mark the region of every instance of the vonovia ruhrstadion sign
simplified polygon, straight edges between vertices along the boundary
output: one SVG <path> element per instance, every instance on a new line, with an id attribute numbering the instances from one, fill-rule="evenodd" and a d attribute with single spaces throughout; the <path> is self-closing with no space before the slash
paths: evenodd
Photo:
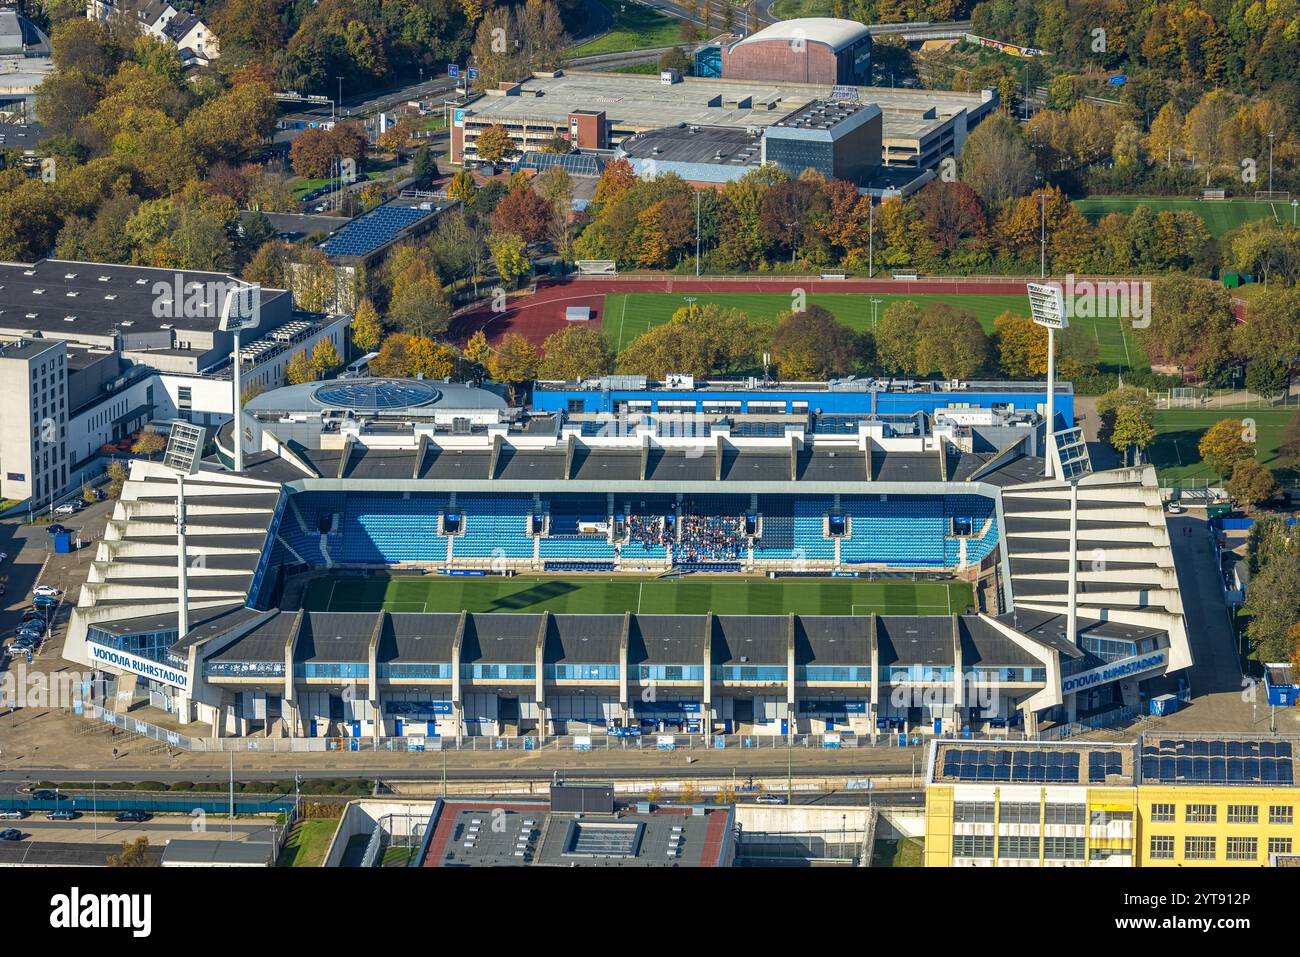
<path id="1" fill-rule="evenodd" d="M 1065 693 L 1074 692 L 1164 666 L 1167 660 L 1166 652 L 1162 651 L 1148 655 L 1134 657 L 1072 676 L 1063 680 L 1061 689 Z"/>
<path id="2" fill-rule="evenodd" d="M 181 690 L 188 690 L 188 675 L 186 670 L 166 665 L 118 650 L 91 642 L 86 643 L 92 663 L 102 664 L 126 670 L 138 675 L 170 685 Z"/>

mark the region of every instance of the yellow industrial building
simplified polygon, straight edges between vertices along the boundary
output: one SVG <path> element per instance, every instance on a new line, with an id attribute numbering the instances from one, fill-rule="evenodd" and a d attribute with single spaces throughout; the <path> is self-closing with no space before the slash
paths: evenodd
<path id="1" fill-rule="evenodd" d="M 968 866 L 1018 867 L 1053 866 L 1266 866 L 1300 846 L 1295 813 L 1300 796 L 1294 784 L 1297 743 L 1293 738 L 1154 734 L 1130 743 L 936 740 L 931 746 L 927 774 L 925 864 L 931 867 Z"/>

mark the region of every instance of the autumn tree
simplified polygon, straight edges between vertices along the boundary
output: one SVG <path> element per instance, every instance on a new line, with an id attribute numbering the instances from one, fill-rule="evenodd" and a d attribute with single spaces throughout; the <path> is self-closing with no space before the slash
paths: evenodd
<path id="1" fill-rule="evenodd" d="M 1187 276 L 1175 275 L 1158 279 L 1151 288 L 1151 321 L 1137 333 L 1149 355 L 1195 371 L 1202 376 L 1211 376 L 1229 360 L 1231 353 L 1231 337 L 1235 322 L 1228 292 L 1220 285 Z"/>
<path id="2" fill-rule="evenodd" d="M 369 298 L 362 298 L 358 303 L 351 324 L 353 346 L 365 354 L 377 350 L 381 340 L 383 329 L 377 310 Z"/>
<path id="3" fill-rule="evenodd" d="M 150 457 L 162 451 L 166 446 L 166 441 L 153 427 L 146 427 L 140 434 L 132 446 L 132 453 Z"/>
<path id="4" fill-rule="evenodd" d="M 472 200 L 477 189 L 476 183 L 472 174 L 463 169 L 454 174 L 448 186 L 448 194 L 449 198 L 468 204 Z"/>
<path id="5" fill-rule="evenodd" d="M 1210 426 L 1203 434 L 1198 444 L 1198 451 L 1203 461 L 1221 477 L 1229 475 L 1238 464 L 1254 456 L 1255 437 L 1252 426 L 1240 419 L 1222 419 Z"/>
<path id="6" fill-rule="evenodd" d="M 1047 372 L 1048 340 L 1047 330 L 1036 324 L 1028 317 L 1017 315 L 1009 311 L 1004 311 L 993 321 L 1000 366 L 1007 376 L 1013 378 L 1039 378 Z"/>
<path id="7" fill-rule="evenodd" d="M 445 332 L 449 325 L 451 312 L 444 290 L 436 274 L 427 274 L 403 285 L 394 296 L 389 308 L 389 317 L 393 324 L 413 335 L 425 336 Z"/>
<path id="8" fill-rule="evenodd" d="M 537 347 L 519 333 L 507 332 L 489 358 L 487 367 L 492 379 L 508 386 L 512 401 L 517 397 L 520 385 L 536 380 L 540 366 L 540 360 Z"/>
<path id="9" fill-rule="evenodd" d="M 588 328 L 577 325 L 571 325 L 546 337 L 542 347 L 544 355 L 540 364 L 538 376 L 543 379 L 567 381 L 578 381 L 607 375 L 612 371 L 614 363 L 613 353 L 602 331 L 598 328 Z"/>
<path id="10" fill-rule="evenodd" d="M 944 378 L 968 378 L 978 373 L 988 359 L 988 338 L 976 318 L 972 314 L 956 311 L 946 304 L 930 305 L 922 311 L 916 328 L 915 371 L 922 375 L 938 372 Z"/>
<path id="11" fill-rule="evenodd" d="M 606 204 L 616 199 L 637 182 L 637 177 L 628 159 L 620 157 L 606 165 L 597 182 L 592 201 L 593 204 Z"/>
<path id="12" fill-rule="evenodd" d="M 463 354 L 466 360 L 486 369 L 491 355 L 491 349 L 486 335 L 481 328 L 474 332 L 467 341 Z"/>
<path id="13" fill-rule="evenodd" d="M 986 217 L 977 192 L 967 184 L 959 181 L 931 180 L 916 197 L 917 208 L 928 229 L 930 237 L 939 250 L 946 254 L 952 254 L 963 240 L 977 238 L 983 235 L 987 227 Z"/>
<path id="14" fill-rule="evenodd" d="M 342 361 L 331 339 L 323 336 L 316 344 L 312 351 L 310 359 L 310 366 L 315 379 L 323 378 L 332 373 L 342 365 Z"/>
<path id="15" fill-rule="evenodd" d="M 286 368 L 286 378 L 290 385 L 295 385 L 313 381 L 317 376 L 305 349 L 296 352 L 290 359 Z"/>
<path id="16" fill-rule="evenodd" d="M 477 157 L 481 160 L 495 165 L 503 161 L 514 149 L 508 132 L 504 126 L 499 124 L 494 124 L 482 132 L 475 141 Z"/>
<path id="17" fill-rule="evenodd" d="M 148 867 L 157 866 L 156 862 L 150 857 L 150 842 L 148 836 L 143 835 L 134 840 L 123 842 L 121 852 L 105 856 L 108 867 Z"/>
<path id="18" fill-rule="evenodd" d="M 790 311 L 780 314 L 772 339 L 772 355 L 782 378 L 792 380 L 823 380 L 854 371 L 859 367 L 862 343 L 857 335 L 821 306 L 809 305 L 802 311 Z"/>
<path id="19" fill-rule="evenodd" d="M 1247 458 L 1237 463 L 1225 485 L 1228 496 L 1244 508 L 1253 508 L 1261 503 L 1277 496 L 1280 492 L 1280 488 L 1271 470 L 1253 458 Z"/>
<path id="20" fill-rule="evenodd" d="M 1100 419 L 1099 436 L 1101 440 L 1110 444 L 1123 456 L 1123 461 L 1127 465 L 1130 451 L 1139 454 L 1155 440 L 1154 415 L 1155 411 L 1154 402 L 1145 390 L 1131 386 L 1123 386 L 1101 395 L 1097 401 L 1097 411 Z"/>
<path id="21" fill-rule="evenodd" d="M 425 336 L 411 336 L 406 345 L 406 364 L 405 375 L 411 377 L 422 377 L 428 379 L 443 379 L 452 375 L 456 364 L 456 354 L 450 347 Z"/>
<path id="22" fill-rule="evenodd" d="M 1026 194 L 1033 185 L 1035 170 L 1034 158 L 1024 137 L 1011 119 L 1001 113 L 994 113 L 981 122 L 968 136 L 962 150 L 960 165 L 960 178 L 981 196 L 985 207 L 990 209 L 1001 205 L 1004 201 Z"/>
<path id="23" fill-rule="evenodd" d="M 495 235 L 488 240 L 494 263 L 502 280 L 512 287 L 517 285 L 522 277 L 527 275 L 531 265 L 527 256 L 525 243 L 522 237 L 515 234 L 508 233 Z"/>
<path id="24" fill-rule="evenodd" d="M 498 233 L 512 233 L 518 235 L 526 242 L 536 242 L 544 237 L 554 214 L 551 204 L 527 185 L 507 193 L 497 205 L 492 215 L 492 229 Z"/>

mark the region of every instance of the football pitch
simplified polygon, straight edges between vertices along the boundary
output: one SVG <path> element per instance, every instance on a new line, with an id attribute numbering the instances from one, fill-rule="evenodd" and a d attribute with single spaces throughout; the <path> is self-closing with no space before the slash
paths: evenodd
<path id="1" fill-rule="evenodd" d="M 1262 219 L 1278 221 L 1290 216 L 1289 202 L 1272 202 L 1249 200 L 1202 200 L 1187 198 L 1106 197 L 1076 200 L 1075 205 L 1086 218 L 1093 222 L 1112 212 L 1131 213 L 1138 205 L 1145 205 L 1155 213 L 1171 210 L 1189 210 L 1201 217 L 1211 235 L 1216 238 L 1246 222 Z"/>
<path id="2" fill-rule="evenodd" d="M 972 588 L 968 582 L 813 578 L 712 577 L 692 576 L 677 581 L 642 577 L 568 576 L 459 577 L 432 575 L 421 577 L 383 577 L 325 576 L 309 582 L 302 605 L 307 611 L 458 613 L 462 610 L 472 612 L 615 614 L 622 613 L 760 615 L 787 614 L 822 615 L 908 614 L 943 615 L 966 612 L 972 601 Z"/>
<path id="3" fill-rule="evenodd" d="M 1217 481 L 1220 477 L 1214 469 L 1202 460 L 1198 447 L 1201 437 L 1210 426 L 1223 419 L 1252 420 L 1256 430 L 1256 458 L 1262 464 L 1275 470 L 1279 479 L 1292 480 L 1292 476 L 1280 470 L 1279 451 L 1284 427 L 1297 411 L 1293 409 L 1245 409 L 1191 410 L 1157 410 L 1154 421 L 1157 436 L 1147 451 L 1151 462 L 1156 467 L 1162 484 L 1171 485 L 1182 483 L 1202 484 Z"/>
<path id="4" fill-rule="evenodd" d="M 992 334 L 996 317 L 1006 310 L 1026 317 L 1029 313 L 1027 297 L 1018 295 L 988 294 L 878 294 L 814 293 L 807 296 L 808 304 L 824 307 L 841 322 L 856 330 L 870 330 L 872 326 L 872 300 L 877 299 L 876 320 L 897 300 L 911 299 L 923 308 L 932 303 L 942 303 L 975 316 L 987 333 Z M 605 296 L 602 326 L 608 340 L 619 353 L 636 337 L 650 328 L 667 322 L 675 312 L 686 305 L 683 293 L 619 293 Z M 1071 324 L 1085 329 L 1096 338 L 1101 371 L 1113 372 L 1149 369 L 1149 362 L 1136 337 L 1118 318 L 1074 317 Z M 775 323 L 777 316 L 792 307 L 790 295 L 770 293 L 699 293 L 689 294 L 699 307 L 713 302 L 723 307 L 739 309 L 752 318 Z"/>

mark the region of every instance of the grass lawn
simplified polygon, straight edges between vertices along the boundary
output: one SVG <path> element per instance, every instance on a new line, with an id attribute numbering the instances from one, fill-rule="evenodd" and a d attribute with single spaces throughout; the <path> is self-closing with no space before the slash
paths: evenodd
<path id="1" fill-rule="evenodd" d="M 1290 216 L 1289 202 L 1258 202 L 1251 200 L 1203 200 L 1187 198 L 1098 197 L 1078 200 L 1074 203 L 1081 213 L 1092 222 L 1112 212 L 1131 213 L 1138 205 L 1146 205 L 1156 213 L 1168 210 L 1190 210 L 1201 216 L 1213 236 L 1217 237 L 1249 221 L 1261 219 L 1283 219 Z"/>
<path id="2" fill-rule="evenodd" d="M 339 825 L 339 819 L 324 819 L 320 820 L 302 820 L 295 825 L 277 861 L 277 867 L 319 867 L 323 865 L 332 838 Z"/>
<path id="3" fill-rule="evenodd" d="M 808 302 L 825 308 L 850 327 L 859 330 L 872 328 L 872 298 L 881 300 L 877 308 L 877 319 L 897 299 L 913 299 L 923 306 L 932 302 L 940 302 L 974 315 L 988 333 L 992 333 L 996 317 L 1007 309 L 1021 315 L 1028 315 L 1028 303 L 1023 295 L 877 295 L 825 293 L 808 295 Z M 674 312 L 685 305 L 682 293 L 626 293 L 606 296 L 602 326 L 610 342 L 620 351 L 637 336 L 651 327 L 668 321 Z M 1147 370 L 1149 366 L 1146 356 L 1135 336 L 1123 328 L 1119 319 L 1075 317 L 1072 321 L 1075 325 L 1088 328 L 1097 340 L 1102 371 Z M 770 293 L 698 293 L 693 295 L 699 307 L 709 303 L 740 309 L 751 317 L 774 322 L 777 316 L 791 307 L 790 296 Z"/>
<path id="4" fill-rule="evenodd" d="M 883 839 L 877 840 L 873 849 L 872 867 L 924 867 L 924 841 L 920 838 L 905 838 L 897 841 Z"/>
<path id="5" fill-rule="evenodd" d="M 914 582 L 905 580 L 801 579 L 695 576 L 677 582 L 638 577 L 572 576 L 532 576 L 465 578 L 434 575 L 422 578 L 387 578 L 323 577 L 310 582 L 302 604 L 310 611 L 476 612 L 621 614 L 629 611 L 662 614 L 781 614 L 864 615 L 873 612 L 893 614 L 944 614 L 965 612 L 972 600 L 970 585 L 964 582 Z"/>
<path id="6" fill-rule="evenodd" d="M 834 17 L 832 0 L 777 0 L 772 8 L 772 12 L 779 20 L 792 19 L 806 17 Z"/>
<path id="7" fill-rule="evenodd" d="M 1207 481 L 1218 481 L 1219 475 L 1200 459 L 1197 447 L 1202 435 L 1211 425 L 1222 419 L 1250 419 L 1255 422 L 1257 434 L 1257 458 L 1261 463 L 1274 469 L 1280 481 L 1291 481 L 1296 477 L 1278 466 L 1278 451 L 1284 426 L 1295 413 L 1294 409 L 1204 410 L 1175 410 L 1158 410 L 1155 415 L 1156 440 L 1148 450 L 1150 459 L 1157 469 L 1162 484 L 1194 483 L 1203 485 Z"/>
<path id="8" fill-rule="evenodd" d="M 630 0 L 615 0 L 604 5 L 610 8 L 614 21 L 610 32 L 571 50 L 569 56 L 580 57 L 675 45 L 681 42 L 680 21 L 670 18 Z"/>

